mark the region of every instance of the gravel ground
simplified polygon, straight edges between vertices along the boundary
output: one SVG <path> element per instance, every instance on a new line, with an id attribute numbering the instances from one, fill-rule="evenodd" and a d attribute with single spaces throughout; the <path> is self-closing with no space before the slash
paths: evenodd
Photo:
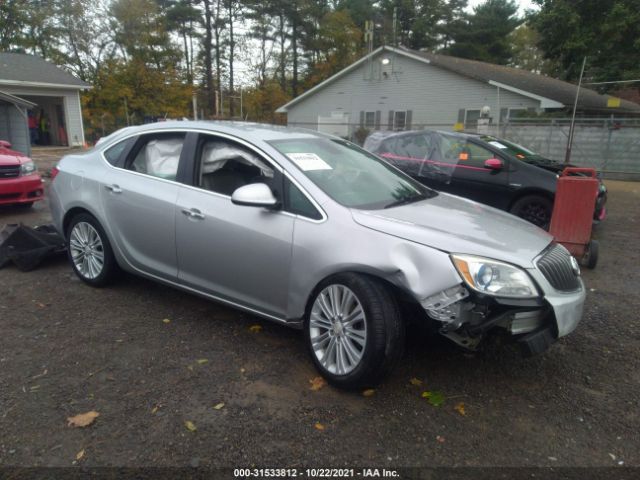
<path id="1" fill-rule="evenodd" d="M 10 266 L 0 271 L 0 466 L 199 466 L 203 467 L 300 466 L 362 466 L 411 467 L 418 466 L 607 467 L 640 466 L 639 369 L 640 253 L 636 243 L 640 237 L 640 183 L 608 182 L 610 216 L 594 233 L 601 242 L 600 266 L 583 274 L 590 292 L 580 328 L 541 356 L 524 360 L 507 350 L 492 349 L 484 353 L 463 353 L 443 339 L 411 340 L 405 357 L 393 375 L 368 397 L 326 386 L 315 392 L 308 387 L 316 374 L 298 332 L 133 276 L 125 276 L 114 287 L 93 290 L 76 279 L 64 258 L 53 259 L 36 271 L 23 273 Z M 31 225 L 48 222 L 48 210 L 44 201 L 29 211 L 12 208 L 0 208 L 0 224 L 20 221 Z M 67 427 L 67 417 L 94 410 L 101 415 L 87 428 Z M 434 407 L 420 396 L 425 390 L 442 392 L 445 402 Z M 422 386 L 409 383 L 412 377 L 423 381 Z"/>

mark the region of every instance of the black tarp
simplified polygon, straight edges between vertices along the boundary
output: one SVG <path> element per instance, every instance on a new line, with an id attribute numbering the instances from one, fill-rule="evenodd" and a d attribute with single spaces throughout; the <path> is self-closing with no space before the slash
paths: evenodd
<path id="1" fill-rule="evenodd" d="M 7 224 L 0 232 L 0 269 L 12 262 L 22 271 L 29 271 L 34 269 L 46 258 L 53 255 L 64 253 L 66 249 L 65 240 L 58 234 L 52 225 L 44 225 L 33 228 L 20 224 Z"/>

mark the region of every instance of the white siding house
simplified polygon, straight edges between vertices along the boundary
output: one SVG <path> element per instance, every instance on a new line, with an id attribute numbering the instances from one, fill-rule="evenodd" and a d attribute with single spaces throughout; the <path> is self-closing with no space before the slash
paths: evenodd
<path id="1" fill-rule="evenodd" d="M 564 108 L 572 103 L 576 87 L 568 83 L 516 69 L 401 48 L 381 47 L 278 109 L 278 113 L 287 113 L 287 125 L 310 128 L 345 137 L 350 136 L 359 128 L 370 130 L 384 129 L 403 130 L 428 126 L 441 129 L 472 128 L 476 126 L 483 107 L 489 107 L 490 122 L 495 125 L 516 113 Z M 589 109 L 607 108 L 607 97 L 585 89 L 581 95 L 581 107 Z M 638 105 L 623 101 L 622 108 L 640 109 Z"/>
<path id="2" fill-rule="evenodd" d="M 13 53 L 0 53 L 0 92 L 30 103 L 29 115 L 37 119 L 46 118 L 47 137 L 37 134 L 30 139 L 38 145 L 81 146 L 85 143 L 80 98 L 80 91 L 89 88 L 90 85 L 37 56 Z M 2 138 L 2 133 L 9 131 L 7 117 L 2 115 L 0 110 L 0 139 L 9 140 L 16 148 L 22 143 L 10 138 Z M 28 125 L 28 119 L 23 116 L 23 121 Z M 13 127 L 12 132 L 18 131 Z"/>

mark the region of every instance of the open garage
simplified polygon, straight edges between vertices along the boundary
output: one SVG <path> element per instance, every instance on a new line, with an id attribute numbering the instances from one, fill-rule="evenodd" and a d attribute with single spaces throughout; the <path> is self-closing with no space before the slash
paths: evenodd
<path id="1" fill-rule="evenodd" d="M 20 108 L 28 106 L 21 118 L 29 132 L 27 145 L 50 146 L 83 146 L 84 137 L 80 97 L 80 91 L 89 88 L 90 85 L 37 56 L 17 53 L 0 53 L 0 90 L 6 97 L 0 100 L 5 107 L 18 101 L 24 102 Z M 17 128 L 12 122 L 13 128 L 9 130 L 7 115 L 0 115 L 0 138 L 4 135 L 16 135 Z M 18 139 L 2 138 L 12 143 L 18 150 L 29 153 L 22 144 L 23 140 Z M 8 101 L 6 96 L 11 96 L 12 100 Z"/>

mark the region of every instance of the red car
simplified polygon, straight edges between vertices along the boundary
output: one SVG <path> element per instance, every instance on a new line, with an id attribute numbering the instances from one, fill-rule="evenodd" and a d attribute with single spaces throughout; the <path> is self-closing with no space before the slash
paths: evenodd
<path id="1" fill-rule="evenodd" d="M 38 173 L 34 163 L 30 158 L 19 152 L 10 149 L 11 144 L 0 139 L 0 205 L 15 204 L 22 205 L 26 207 L 32 206 L 34 202 L 42 199 L 44 191 L 43 181 L 41 177 Z"/>

